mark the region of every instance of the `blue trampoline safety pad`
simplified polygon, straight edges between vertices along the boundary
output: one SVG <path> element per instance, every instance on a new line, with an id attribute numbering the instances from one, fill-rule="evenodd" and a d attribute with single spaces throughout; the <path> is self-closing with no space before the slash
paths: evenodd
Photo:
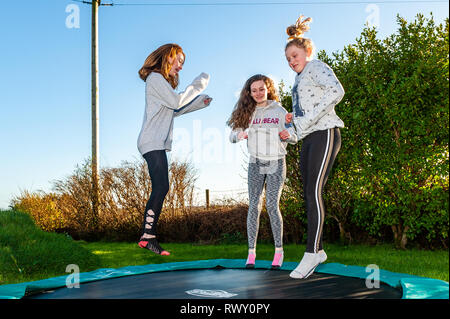
<path id="1" fill-rule="evenodd" d="M 449 284 L 445 281 L 392 272 L 380 269 L 375 269 L 358 266 L 349 266 L 337 263 L 328 263 L 319 265 L 315 272 L 327 274 L 364 279 L 372 278 L 370 276 L 374 275 L 382 282 L 392 287 L 402 289 L 402 299 L 449 299 Z M 183 262 L 178 262 L 137 266 L 130 266 L 116 269 L 110 268 L 104 268 L 89 272 L 79 273 L 79 284 L 100 280 L 158 272 L 163 272 L 181 270 L 208 269 L 220 268 L 235 269 L 245 269 L 245 259 L 216 259 L 212 260 L 203 260 Z M 70 274 L 66 275 L 32 282 L 4 285 L 0 286 L 0 299 L 19 299 L 29 294 L 57 288 L 66 287 Z M 254 267 L 258 269 L 271 269 L 271 261 L 258 260 Z M 291 271 L 299 264 L 295 262 L 284 262 L 281 270 Z"/>

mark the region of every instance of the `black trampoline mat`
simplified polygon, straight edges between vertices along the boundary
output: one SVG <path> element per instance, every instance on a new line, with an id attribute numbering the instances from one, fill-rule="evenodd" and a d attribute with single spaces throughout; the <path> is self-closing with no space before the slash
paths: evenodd
<path id="1" fill-rule="evenodd" d="M 201 269 L 199 270 L 180 270 L 128 276 L 83 283 L 77 288 L 61 288 L 26 297 L 40 299 L 185 299 L 210 298 L 201 293 L 197 294 L 200 290 L 209 292 L 219 291 L 226 292 L 230 298 L 245 299 L 332 299 L 339 298 L 376 299 L 386 299 L 401 298 L 402 294 L 401 290 L 381 283 L 379 288 L 368 289 L 364 279 L 318 273 L 314 273 L 308 279 L 293 279 L 289 277 L 290 271 L 277 270 L 241 269 Z M 186 292 L 186 291 L 197 292 L 193 295 Z"/>

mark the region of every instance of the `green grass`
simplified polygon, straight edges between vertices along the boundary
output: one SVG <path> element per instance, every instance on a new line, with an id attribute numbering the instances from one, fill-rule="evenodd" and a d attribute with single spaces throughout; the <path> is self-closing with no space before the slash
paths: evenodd
<path id="1" fill-rule="evenodd" d="M 78 264 L 80 268 L 92 269 L 100 266 L 100 258 L 70 238 L 62 234 L 48 233 L 37 228 L 32 220 L 28 215 L 12 211 L 0 211 L 0 285 L 3 284 L 37 280 L 63 274 L 65 273 L 66 266 L 70 264 Z"/>
<path id="2" fill-rule="evenodd" d="M 11 211 L 0 211 L 0 285 L 5 284 L 31 281 L 68 274 L 66 270 L 67 265 L 72 264 L 78 265 L 81 272 L 86 272 L 101 268 L 118 268 L 133 265 L 141 265 L 170 262 L 212 259 L 245 259 L 247 255 L 247 244 L 201 245 L 186 243 L 162 243 L 163 247 L 171 252 L 171 256 L 160 256 L 138 247 L 136 243 L 87 242 L 81 241 L 74 241 L 69 237 L 62 234 L 47 233 L 38 229 L 27 215 Z M 381 269 L 449 281 L 449 252 L 444 250 L 432 251 L 415 249 L 403 250 L 397 250 L 391 245 L 354 245 L 346 246 L 335 244 L 324 244 L 328 257 L 327 262 L 334 262 L 350 265 L 366 266 L 370 264 L 377 264 Z M 285 261 L 299 262 L 304 252 L 304 245 L 284 245 Z M 272 260 L 274 249 L 273 245 L 267 244 L 257 244 L 257 259 L 264 260 Z"/>

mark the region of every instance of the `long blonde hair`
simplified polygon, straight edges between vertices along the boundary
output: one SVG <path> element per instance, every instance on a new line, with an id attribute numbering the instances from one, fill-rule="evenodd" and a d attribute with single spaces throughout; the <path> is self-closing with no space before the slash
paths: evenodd
<path id="1" fill-rule="evenodd" d="M 285 51 L 291 46 L 294 45 L 305 50 L 306 52 L 311 51 L 309 52 L 314 52 L 315 47 L 311 39 L 307 38 L 303 36 L 310 28 L 308 23 L 312 22 L 312 18 L 309 17 L 303 20 L 304 15 L 300 15 L 295 24 L 291 25 L 287 27 L 286 32 L 289 37 L 288 40 L 289 42 L 286 44 Z"/>
<path id="2" fill-rule="evenodd" d="M 145 82 L 150 72 L 157 72 L 161 74 L 171 85 L 174 89 L 178 86 L 179 78 L 178 73 L 174 76 L 170 76 L 169 73 L 172 67 L 172 63 L 169 63 L 169 58 L 175 58 L 180 53 L 182 53 L 185 59 L 185 55 L 181 47 L 176 44 L 170 43 L 161 46 L 150 54 L 146 59 L 142 67 L 138 73 L 140 78 Z"/>
<path id="3" fill-rule="evenodd" d="M 256 107 L 256 103 L 251 96 L 250 88 L 253 82 L 263 80 L 268 90 L 267 99 L 272 100 L 279 101 L 279 97 L 276 93 L 274 82 L 270 78 L 266 76 L 261 74 L 257 74 L 249 78 L 246 82 L 240 94 L 240 97 L 227 123 L 232 129 L 240 128 L 245 129 L 249 127 L 249 123 L 252 115 Z"/>

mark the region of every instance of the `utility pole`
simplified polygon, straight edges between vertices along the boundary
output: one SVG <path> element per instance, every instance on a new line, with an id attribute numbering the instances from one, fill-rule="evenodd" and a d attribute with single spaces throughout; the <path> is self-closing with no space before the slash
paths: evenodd
<path id="1" fill-rule="evenodd" d="M 98 10 L 101 0 L 92 0 L 92 23 L 91 36 L 92 40 L 91 45 L 91 82 L 92 126 L 92 194 L 93 226 L 96 230 L 98 226 L 99 206 L 99 176 L 98 172 L 99 166 L 99 98 L 98 85 L 99 81 L 98 70 Z"/>
<path id="2" fill-rule="evenodd" d="M 80 2 L 92 5 L 91 48 L 91 104 L 92 110 L 91 114 L 92 134 L 92 154 L 91 159 L 92 181 L 92 192 L 91 196 L 92 206 L 92 225 L 95 230 L 98 228 L 99 210 L 100 203 L 99 188 L 99 176 L 98 172 L 99 168 L 99 95 L 98 54 L 98 12 L 99 6 L 113 6 L 114 3 L 102 4 L 100 0 L 83 1 L 79 0 L 77 1 Z"/>

